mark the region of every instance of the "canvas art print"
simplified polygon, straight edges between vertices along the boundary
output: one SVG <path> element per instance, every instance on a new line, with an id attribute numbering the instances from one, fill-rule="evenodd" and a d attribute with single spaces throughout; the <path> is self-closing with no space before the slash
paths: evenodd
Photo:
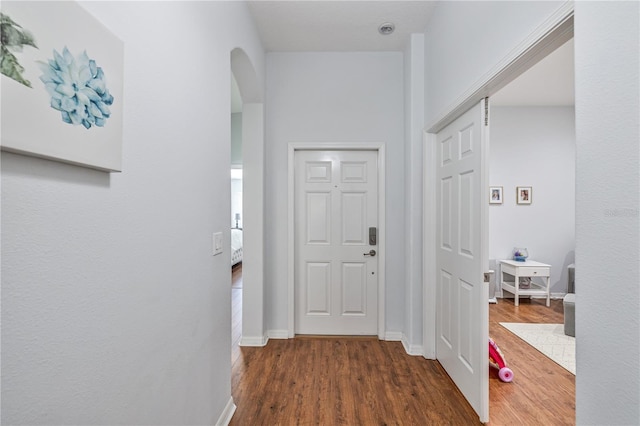
<path id="1" fill-rule="evenodd" d="M 123 84 L 123 43 L 81 6 L 75 2 L 30 2 L 2 1 L 0 12 L 1 44 L 0 48 L 1 96 L 1 145 L 3 150 L 46 158 L 108 171 L 121 171 Z"/>

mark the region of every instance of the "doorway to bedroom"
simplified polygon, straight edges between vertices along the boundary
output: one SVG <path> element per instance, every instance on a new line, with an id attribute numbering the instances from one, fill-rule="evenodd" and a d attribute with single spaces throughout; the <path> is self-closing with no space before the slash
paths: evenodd
<path id="1" fill-rule="evenodd" d="M 231 76 L 231 129 L 230 133 L 231 149 L 231 168 L 230 172 L 231 182 L 231 221 L 230 244 L 231 268 L 231 290 L 232 298 L 231 320 L 232 328 L 231 332 L 232 352 L 232 365 L 239 353 L 239 345 L 242 334 L 242 316 L 243 282 L 242 278 L 243 242 L 243 173 L 242 150 L 242 113 L 243 105 L 238 84 L 232 71 Z"/>
<path id="2" fill-rule="evenodd" d="M 572 290 L 570 273 L 575 257 L 575 162 L 576 150 L 574 100 L 574 41 L 570 39 L 490 98 L 491 139 L 489 149 L 489 191 L 485 202 L 489 203 L 489 268 L 495 271 L 490 290 L 489 332 L 502 351 L 514 375 L 514 383 L 502 383 L 495 369 L 491 369 L 489 377 L 490 409 L 490 422 L 499 424 L 527 422 L 533 412 L 540 423 L 575 424 L 575 338 L 565 335 L 563 296 Z M 519 277 L 518 284 L 510 273 L 501 274 L 501 260 L 511 260 L 517 248 L 528 255 L 528 259 L 549 265 L 549 307 L 545 295 L 534 294 L 538 286 L 547 286 L 542 277 Z M 550 404 L 530 400 L 529 395 L 543 393 Z M 518 285 L 520 296 L 517 304 L 509 290 Z M 502 290 L 502 279 L 507 287 Z"/>

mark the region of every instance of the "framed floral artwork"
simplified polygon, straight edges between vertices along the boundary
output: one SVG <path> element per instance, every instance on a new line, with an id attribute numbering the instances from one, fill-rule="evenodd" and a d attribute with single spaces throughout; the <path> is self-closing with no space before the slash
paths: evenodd
<path id="1" fill-rule="evenodd" d="M 492 186 L 490 187 L 489 196 L 489 203 L 492 204 L 502 204 L 503 202 L 503 187 L 501 186 Z"/>
<path id="2" fill-rule="evenodd" d="M 0 67 L 2 81 L 1 116 L 2 123 L 1 138 L 1 150 L 45 158 L 107 171 L 121 171 L 122 154 L 123 68 L 124 49 L 123 43 L 77 2 L 20 2 L 6 1 L 1 4 L 0 24 L 2 32 Z"/>
<path id="3" fill-rule="evenodd" d="M 530 186 L 518 186 L 516 189 L 516 196 L 517 204 L 522 204 L 527 205 L 532 203 L 532 187 Z"/>

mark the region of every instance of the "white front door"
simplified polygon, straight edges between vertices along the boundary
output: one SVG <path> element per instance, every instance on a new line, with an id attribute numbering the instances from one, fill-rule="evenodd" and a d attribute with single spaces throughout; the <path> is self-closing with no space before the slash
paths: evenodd
<path id="1" fill-rule="evenodd" d="M 488 422 L 488 288 L 483 282 L 483 273 L 488 263 L 483 244 L 487 212 L 485 166 L 487 128 L 485 124 L 484 101 L 478 106 L 474 107 L 439 132 L 436 137 L 437 149 L 437 185 L 436 242 L 437 282 L 436 352 L 438 360 L 479 415 L 481 421 Z"/>
<path id="2" fill-rule="evenodd" d="M 377 241 L 370 241 L 370 234 L 378 230 L 378 175 L 376 151 L 302 151 L 295 151 L 295 334 L 355 335 L 376 335 L 378 331 L 378 272 Z"/>

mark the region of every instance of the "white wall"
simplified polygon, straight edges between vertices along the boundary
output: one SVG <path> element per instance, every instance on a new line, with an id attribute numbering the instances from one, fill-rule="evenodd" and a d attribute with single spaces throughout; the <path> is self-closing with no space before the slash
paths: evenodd
<path id="1" fill-rule="evenodd" d="M 406 282 L 403 337 L 403 341 L 408 352 L 412 354 L 422 354 L 423 294 L 422 254 L 423 236 L 422 228 L 423 194 L 423 186 L 422 163 L 423 159 L 424 95 L 424 34 L 412 34 L 409 42 L 404 52 L 404 111 L 406 145 L 405 150 L 405 259 Z"/>
<path id="2" fill-rule="evenodd" d="M 575 123 L 573 107 L 491 107 L 490 169 L 490 185 L 503 187 L 503 204 L 490 204 L 489 259 L 511 259 L 514 247 L 527 247 L 531 259 L 551 265 L 551 292 L 564 294 L 567 290 L 567 266 L 575 261 Z M 519 206 L 516 202 L 516 186 L 532 186 L 532 204 Z"/>
<path id="3" fill-rule="evenodd" d="M 640 348 L 637 341 L 640 331 L 640 204 L 639 147 L 640 109 L 638 104 L 640 15 L 637 2 L 575 2 L 576 134 L 576 288 L 578 292 L 576 311 L 577 368 L 576 385 L 576 406 L 577 424 L 637 424 L 640 420 Z M 535 26 L 540 25 L 553 13 L 554 3 L 539 2 L 538 14 L 520 2 L 497 2 L 498 11 L 482 12 L 470 8 L 457 15 L 447 13 L 470 3 L 441 2 L 438 6 L 425 40 L 427 62 L 441 71 L 449 69 L 456 63 L 472 74 L 453 73 L 449 77 L 426 71 L 425 91 L 436 96 L 426 114 L 427 124 L 431 122 L 473 84 L 480 79 L 483 71 L 501 62 L 505 51 L 515 47 Z M 611 357 L 615 370 L 603 366 L 603 357 Z"/>
<path id="4" fill-rule="evenodd" d="M 287 285 L 287 228 L 287 148 L 289 143 L 314 142 L 382 143 L 386 145 L 387 208 L 386 331 L 401 332 L 403 325 L 404 293 L 404 171 L 403 64 L 402 53 L 268 53 L 267 58 L 266 162 L 266 215 L 265 244 L 267 329 L 272 330 L 288 330 Z"/>
<path id="5" fill-rule="evenodd" d="M 540 24 L 565 2 L 559 1 L 446 1 L 438 3 L 425 32 L 426 84 L 425 124 L 430 127 L 439 115 L 447 112 L 457 106 L 460 97 L 484 76 L 531 33 Z"/>
<path id="6" fill-rule="evenodd" d="M 231 164 L 237 166 L 242 166 L 242 112 L 238 113 L 231 113 Z"/>
<path id="7" fill-rule="evenodd" d="M 229 237 L 230 186 L 229 168 L 230 150 L 230 50 L 241 45 L 253 59 L 262 79 L 265 56 L 245 4 L 232 2 L 87 2 L 86 7 L 125 42 L 123 173 L 109 174 L 69 165 L 2 152 L 2 424 L 215 424 L 230 399 L 230 253 L 212 257 L 212 231 L 223 231 L 226 242 Z"/>
<path id="8" fill-rule="evenodd" d="M 576 330 L 577 351 L 576 403 L 576 424 L 598 424 L 621 425 L 640 424 L 640 110 L 640 8 L 638 2 L 576 2 L 575 11 L 576 122 L 577 135 L 576 250 Z M 602 366 L 603 357 L 611 357 L 615 371 Z"/>

